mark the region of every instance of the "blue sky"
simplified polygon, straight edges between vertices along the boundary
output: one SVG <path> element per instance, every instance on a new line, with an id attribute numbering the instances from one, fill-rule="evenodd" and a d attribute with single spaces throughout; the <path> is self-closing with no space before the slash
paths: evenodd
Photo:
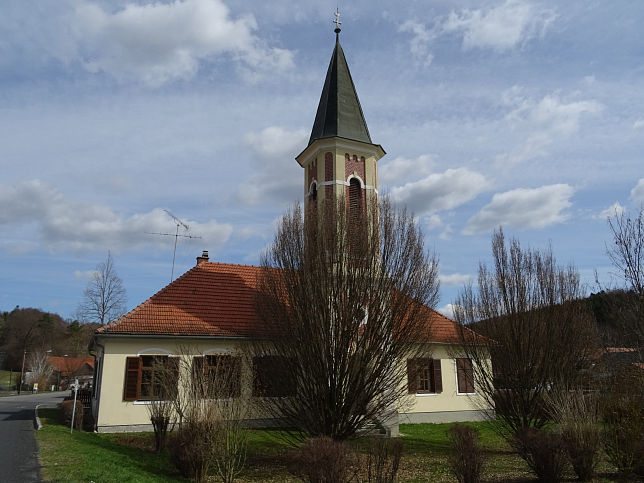
<path id="1" fill-rule="evenodd" d="M 175 227 L 165 208 L 183 220 L 198 239 L 179 240 L 175 276 L 190 268 L 204 248 L 212 261 L 254 264 L 271 240 L 278 217 L 303 195 L 303 172 L 294 159 L 308 141 L 334 40 L 332 20 L 336 2 L 185 0 L 161 2 L 62 0 L 30 2 L 8 0 L 0 18 L 0 308 L 36 307 L 72 318 L 91 270 L 111 252 L 128 294 L 128 308 L 134 307 L 170 282 L 173 239 L 145 232 L 174 233 Z M 616 209 L 634 212 L 644 203 L 644 3 L 628 1 L 392 1 L 340 1 L 343 45 L 372 137 L 389 153 L 379 162 L 379 190 L 413 209 L 441 263 L 441 310 L 447 311 L 460 286 L 475 275 L 479 261 L 489 260 L 491 232 L 500 225 L 527 246 L 543 247 L 550 242 L 560 263 L 575 263 L 591 291 L 594 270 L 607 282 L 611 271 L 604 247 L 609 238 L 605 217 Z"/>

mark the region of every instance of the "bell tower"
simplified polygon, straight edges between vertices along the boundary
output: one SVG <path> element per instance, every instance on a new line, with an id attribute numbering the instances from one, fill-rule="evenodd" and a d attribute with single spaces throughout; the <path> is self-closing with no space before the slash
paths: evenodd
<path id="1" fill-rule="evenodd" d="M 335 45 L 331 58 L 308 145 L 295 159 L 304 169 L 305 208 L 321 207 L 324 200 L 336 199 L 344 195 L 351 209 L 363 206 L 377 195 L 377 161 L 386 154 L 381 146 L 372 142 L 364 116 L 342 47 L 339 40 L 340 28 L 339 13 L 336 12 Z"/>

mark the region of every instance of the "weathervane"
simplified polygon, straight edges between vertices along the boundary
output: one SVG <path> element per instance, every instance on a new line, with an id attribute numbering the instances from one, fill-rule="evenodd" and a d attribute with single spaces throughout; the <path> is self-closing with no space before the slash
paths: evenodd
<path id="1" fill-rule="evenodd" d="M 339 10 L 336 6 L 336 10 L 334 13 L 335 18 L 331 21 L 336 24 L 335 32 L 337 35 L 341 31 L 340 26 L 342 23 L 340 20 L 340 15 Z"/>

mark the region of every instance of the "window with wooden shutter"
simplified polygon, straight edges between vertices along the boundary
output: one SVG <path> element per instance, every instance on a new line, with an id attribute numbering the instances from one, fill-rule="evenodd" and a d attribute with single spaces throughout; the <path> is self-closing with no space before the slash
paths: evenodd
<path id="1" fill-rule="evenodd" d="M 457 380 L 458 393 L 474 393 L 474 382 L 472 361 L 467 358 L 456 358 Z"/>
<path id="2" fill-rule="evenodd" d="M 223 398 L 238 397 L 241 392 L 241 358 L 225 354 L 221 355 L 209 355 L 201 357 L 195 357 L 193 360 L 193 381 L 194 387 L 198 390 L 201 397 L 214 398 Z"/>
<path id="3" fill-rule="evenodd" d="M 407 360 L 408 393 L 423 394 L 442 393 L 442 379 L 441 368 L 439 359 L 423 358 L 417 358 Z"/>
<path id="4" fill-rule="evenodd" d="M 440 359 L 432 359 L 432 369 L 433 373 L 432 384 L 433 382 L 432 392 L 437 393 L 442 393 L 443 389 L 442 384 L 441 361 Z"/>
<path id="5" fill-rule="evenodd" d="M 408 393 L 415 394 L 417 389 L 416 380 L 416 374 L 417 368 L 416 363 L 416 359 L 407 359 L 407 369 L 408 389 Z"/>
<path id="6" fill-rule="evenodd" d="M 143 356 L 126 358 L 126 371 L 124 385 L 124 394 L 123 398 L 125 401 L 144 400 L 156 400 L 176 395 L 176 388 L 178 381 L 178 358 L 170 358 L 164 355 L 145 355 Z"/>
<path id="7" fill-rule="evenodd" d="M 253 371 L 254 375 L 253 388 L 253 396 L 262 397 L 286 397 L 295 395 L 296 391 L 294 378 L 287 368 L 287 360 L 282 356 L 267 356 L 253 357 Z"/>
<path id="8" fill-rule="evenodd" d="M 133 401 L 139 399 L 140 395 L 141 371 L 141 359 L 138 357 L 127 357 L 126 362 L 124 386 L 124 392 L 123 399 L 126 401 Z"/>

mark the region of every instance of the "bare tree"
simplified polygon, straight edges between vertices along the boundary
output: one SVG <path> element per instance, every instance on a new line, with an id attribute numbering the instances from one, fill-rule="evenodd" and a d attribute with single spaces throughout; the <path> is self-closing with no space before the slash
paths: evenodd
<path id="1" fill-rule="evenodd" d="M 568 388 L 577 387 L 590 367 L 590 362 L 598 347 L 595 324 L 586 304 L 581 300 L 583 293 L 578 274 L 575 267 L 558 267 L 550 246 L 542 251 L 522 248 L 518 240 L 513 239 L 507 247 L 502 230 L 498 229 L 492 237 L 493 269 L 480 263 L 477 290 L 470 284 L 464 288 L 455 303 L 455 318 L 462 326 L 474 329 L 487 339 L 472 340 L 468 331 L 463 330 L 462 349 L 472 361 L 477 389 L 487 404 L 495 406 L 497 415 L 506 425 L 501 428 L 513 433 L 528 427 L 542 428 L 549 419 L 543 397 L 550 389 L 560 387 Z"/>
<path id="2" fill-rule="evenodd" d="M 617 276 L 623 280 L 625 290 L 629 291 L 633 296 L 628 299 L 628 303 L 616 308 L 616 312 L 620 314 L 619 329 L 631 342 L 632 347 L 639 348 L 639 362 L 644 358 L 644 217 L 644 206 L 635 217 L 624 212 L 620 213 L 617 212 L 607 220 L 614 241 L 606 246 L 607 253 L 612 263 L 617 270 Z"/>
<path id="3" fill-rule="evenodd" d="M 102 325 L 109 323 L 117 319 L 125 313 L 126 296 L 126 292 L 121 279 L 115 271 L 113 259 L 110 252 L 108 252 L 107 259 L 97 265 L 94 273 L 83 294 L 83 300 L 79 307 L 79 313 L 81 313 L 84 319 L 100 323 Z"/>
<path id="4" fill-rule="evenodd" d="M 304 216 L 299 205 L 283 216 L 272 246 L 264 256 L 257 308 L 266 321 L 267 341 L 255 350 L 273 362 L 268 370 L 283 388 L 269 395 L 290 396 L 272 398 L 266 409 L 303 435 L 329 436 L 337 440 L 347 438 L 371 422 L 384 422 L 399 409 L 399 401 L 406 395 L 406 359 L 415 357 L 421 351 L 419 342 L 428 336 L 429 307 L 436 305 L 438 292 L 437 259 L 425 251 L 423 235 L 410 213 L 395 210 L 387 200 L 368 204 L 361 209 L 347 208 L 344 199 L 322 203 L 320 212 L 314 207 Z"/>
<path id="5" fill-rule="evenodd" d="M 47 357 L 47 353 L 43 351 L 36 352 L 30 352 L 27 361 L 27 366 L 31 374 L 31 379 L 32 383 L 38 383 L 41 388 L 45 388 L 50 377 L 53 373 L 53 368 Z"/>

